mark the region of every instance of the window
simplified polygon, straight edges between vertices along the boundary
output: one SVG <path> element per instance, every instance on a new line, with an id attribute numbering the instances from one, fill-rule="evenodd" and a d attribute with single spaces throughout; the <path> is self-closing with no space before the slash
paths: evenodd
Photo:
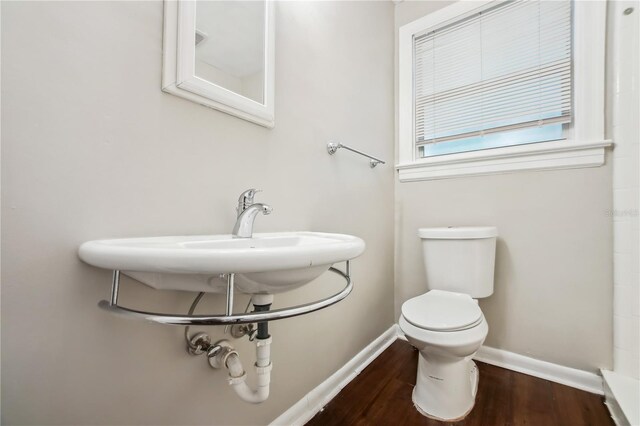
<path id="1" fill-rule="evenodd" d="M 505 2 L 448 25 L 414 36 L 414 79 L 415 143 L 420 157 L 483 149 L 563 138 L 562 124 L 571 123 L 571 2 L 566 0 L 552 2 L 528 1 Z"/>
<path id="2" fill-rule="evenodd" d="M 604 162 L 603 119 L 604 55 L 604 9 L 598 4 L 579 5 L 568 0 L 554 1 L 517 1 L 484 2 L 480 7 L 477 2 L 459 2 L 401 28 L 399 37 L 400 67 L 399 120 L 400 134 L 400 181 L 541 168 L 576 167 L 600 165 Z M 589 108 L 575 108 L 578 97 L 581 102 L 589 98 L 597 103 Z M 591 35 L 581 28 L 596 21 L 601 26 L 590 27 Z M 586 117 L 599 123 L 600 127 L 582 123 Z M 585 84 L 585 78 L 595 77 L 602 81 Z M 588 92 L 577 96 L 577 89 Z"/>

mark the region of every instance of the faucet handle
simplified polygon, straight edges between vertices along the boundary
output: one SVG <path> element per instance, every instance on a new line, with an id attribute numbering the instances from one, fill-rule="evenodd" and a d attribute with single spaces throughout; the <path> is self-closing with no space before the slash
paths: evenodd
<path id="1" fill-rule="evenodd" d="M 262 192 L 262 190 L 257 190 L 259 189 L 251 188 L 253 189 L 248 189 L 242 192 L 239 197 L 238 202 L 242 202 L 246 200 L 250 200 L 251 204 L 253 202 L 253 198 L 257 192 Z"/>
<path id="2" fill-rule="evenodd" d="M 238 206 L 236 209 L 238 215 L 244 211 L 248 206 L 254 203 L 254 198 L 255 194 L 263 191 L 254 188 L 243 191 L 240 195 L 238 201 Z"/>

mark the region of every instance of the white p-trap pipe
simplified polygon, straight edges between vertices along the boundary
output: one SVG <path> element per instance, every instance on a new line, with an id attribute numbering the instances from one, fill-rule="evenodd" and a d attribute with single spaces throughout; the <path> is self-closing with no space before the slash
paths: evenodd
<path id="1" fill-rule="evenodd" d="M 256 404 L 264 402 L 269 397 L 270 379 L 270 374 L 272 367 L 270 360 L 270 346 L 272 340 L 270 336 L 268 339 L 256 339 L 256 359 L 255 368 L 257 375 L 257 388 L 253 390 L 246 384 L 247 374 L 237 353 L 231 352 L 224 362 L 229 372 L 229 376 L 228 381 L 238 396 L 243 400 L 247 402 Z"/>

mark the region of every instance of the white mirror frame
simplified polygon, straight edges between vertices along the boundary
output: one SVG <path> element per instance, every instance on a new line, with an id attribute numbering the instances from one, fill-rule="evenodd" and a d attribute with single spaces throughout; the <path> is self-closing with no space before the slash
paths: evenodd
<path id="1" fill-rule="evenodd" d="M 272 0 L 265 0 L 265 42 L 264 91 L 263 95 L 264 103 L 260 103 L 201 78 L 195 76 L 195 42 L 196 2 L 192 0 L 164 0 L 163 59 L 162 90 L 167 92 L 269 128 L 274 127 L 274 14 Z"/>

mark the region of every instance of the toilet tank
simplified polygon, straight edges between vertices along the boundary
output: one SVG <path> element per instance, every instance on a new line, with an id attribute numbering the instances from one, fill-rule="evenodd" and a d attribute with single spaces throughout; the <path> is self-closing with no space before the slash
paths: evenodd
<path id="1" fill-rule="evenodd" d="M 418 233 L 422 243 L 423 257 L 428 290 L 436 289 L 467 294 L 474 298 L 482 298 L 490 296 L 493 292 L 494 286 L 494 272 L 497 229 L 493 227 L 449 227 L 445 228 L 421 228 Z"/>

